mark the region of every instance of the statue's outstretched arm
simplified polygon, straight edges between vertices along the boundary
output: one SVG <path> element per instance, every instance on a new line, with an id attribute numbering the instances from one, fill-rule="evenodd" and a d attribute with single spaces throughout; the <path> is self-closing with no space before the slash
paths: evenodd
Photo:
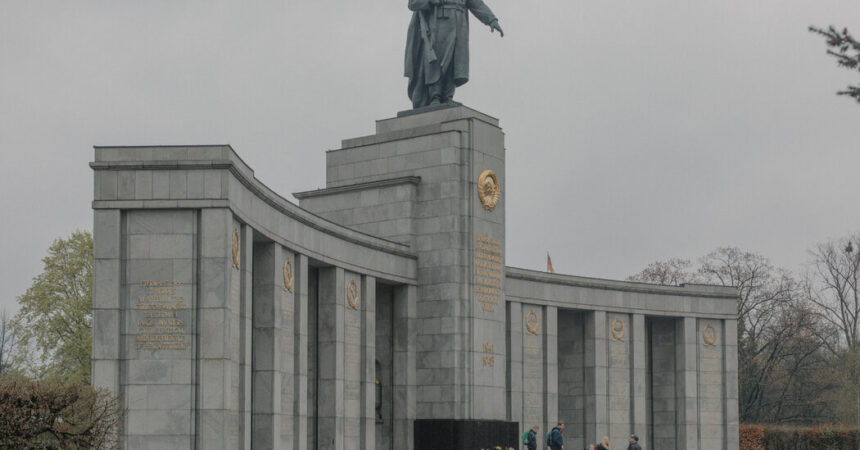
<path id="1" fill-rule="evenodd" d="M 481 0 L 468 0 L 467 3 L 468 8 L 476 18 L 486 25 L 491 25 L 494 21 L 497 22 L 498 20 L 489 7 Z"/>

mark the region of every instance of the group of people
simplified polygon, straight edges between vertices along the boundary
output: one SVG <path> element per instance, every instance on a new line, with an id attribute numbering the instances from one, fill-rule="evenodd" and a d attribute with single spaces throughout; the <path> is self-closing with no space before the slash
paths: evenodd
<path id="1" fill-rule="evenodd" d="M 564 440 L 563 436 L 565 425 L 560 421 L 545 437 L 545 443 L 548 449 L 553 450 L 564 450 Z M 537 450 L 538 446 L 539 426 L 535 424 L 527 433 L 523 435 L 523 443 L 527 450 Z M 588 445 L 585 450 L 610 450 L 610 444 L 608 436 L 604 436 L 600 443 Z M 643 450 L 638 442 L 639 438 L 636 434 L 632 434 L 628 439 L 628 443 L 627 450 Z"/>

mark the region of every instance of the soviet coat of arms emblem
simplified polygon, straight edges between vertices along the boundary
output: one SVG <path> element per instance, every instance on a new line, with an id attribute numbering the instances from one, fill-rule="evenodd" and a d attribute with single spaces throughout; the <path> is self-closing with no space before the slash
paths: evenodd
<path id="1" fill-rule="evenodd" d="M 499 201 L 500 195 L 500 184 L 496 175 L 492 170 L 484 170 L 479 176 L 477 186 L 479 198 L 484 209 L 488 211 L 493 211 Z"/>

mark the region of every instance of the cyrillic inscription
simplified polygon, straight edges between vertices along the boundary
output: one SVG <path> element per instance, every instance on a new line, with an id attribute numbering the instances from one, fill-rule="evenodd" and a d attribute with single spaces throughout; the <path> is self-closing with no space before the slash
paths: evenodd
<path id="1" fill-rule="evenodd" d="M 185 322 L 179 317 L 179 313 L 187 308 L 182 296 L 177 295 L 177 288 L 183 285 L 178 281 L 154 281 L 147 280 L 139 282 L 145 294 L 138 297 L 138 302 L 135 309 L 143 312 L 143 317 L 137 321 L 136 349 L 141 350 L 185 350 L 187 346 L 185 339 Z"/>
<path id="2" fill-rule="evenodd" d="M 474 290 L 481 305 L 482 310 L 489 312 L 494 312 L 497 305 L 503 289 L 502 280 L 502 252 L 499 241 L 482 235 L 478 234 L 476 239 L 475 248 L 475 283 Z"/>

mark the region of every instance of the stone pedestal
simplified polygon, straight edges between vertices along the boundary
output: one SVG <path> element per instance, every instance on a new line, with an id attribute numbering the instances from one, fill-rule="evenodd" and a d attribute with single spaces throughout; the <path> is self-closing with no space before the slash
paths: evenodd
<path id="1" fill-rule="evenodd" d="M 378 121 L 375 135 L 343 141 L 342 149 L 327 152 L 327 188 L 295 194 L 302 207 L 329 219 L 371 234 L 410 244 L 418 256 L 418 282 L 416 360 L 417 403 L 416 418 L 489 421 L 508 421 L 506 401 L 506 313 L 504 292 L 505 196 L 504 136 L 496 119 L 463 106 L 405 113 L 396 118 Z"/>

